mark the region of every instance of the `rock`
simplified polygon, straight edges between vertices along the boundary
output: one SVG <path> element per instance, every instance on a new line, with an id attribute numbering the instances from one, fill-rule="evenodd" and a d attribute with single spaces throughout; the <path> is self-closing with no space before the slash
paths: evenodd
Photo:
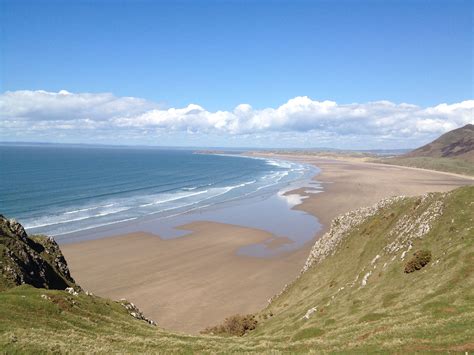
<path id="1" fill-rule="evenodd" d="M 139 310 L 137 306 L 130 302 L 125 299 L 122 299 L 118 301 L 129 313 L 132 317 L 136 318 L 136 319 L 145 321 L 149 324 L 155 326 L 156 326 L 156 322 L 144 316 L 144 314 Z"/>
<path id="2" fill-rule="evenodd" d="M 389 233 L 389 237 L 394 240 L 384 248 L 384 251 L 388 253 L 397 253 L 400 249 L 408 248 L 408 252 L 412 248 L 413 240 L 416 239 L 422 239 L 431 229 L 432 223 L 440 217 L 443 212 L 443 201 L 432 199 L 436 195 L 429 193 L 422 196 L 417 205 L 415 211 L 424 211 L 418 215 L 412 213 L 408 213 L 399 220 Z M 405 257 L 406 253 L 402 256 L 402 260 Z"/>
<path id="3" fill-rule="evenodd" d="M 318 240 L 315 243 L 303 268 L 302 273 L 306 272 L 311 266 L 322 261 L 328 256 L 333 254 L 342 240 L 347 236 L 349 231 L 365 222 L 370 217 L 379 212 L 380 210 L 389 206 L 396 202 L 406 198 L 403 196 L 398 196 L 381 200 L 376 204 L 370 207 L 361 208 L 344 214 L 336 218 L 332 221 L 330 230 L 326 233 Z"/>
<path id="4" fill-rule="evenodd" d="M 22 225 L 15 220 L 13 219 L 8 219 L 10 220 L 6 220 L 6 224 L 8 225 L 12 233 L 18 236 L 18 238 L 26 242 L 27 234 L 25 230 Z M 5 221 L 5 218 L 1 215 L 0 214 L 0 218 L 3 218 Z"/>
<path id="5" fill-rule="evenodd" d="M 308 310 L 304 316 L 301 318 L 304 319 L 308 320 L 311 316 L 313 313 L 317 311 L 317 307 L 315 307 L 308 309 Z"/>
<path id="6" fill-rule="evenodd" d="M 61 251 L 54 239 L 42 236 L 29 237 L 21 224 L 14 220 L 8 219 L 0 215 L 0 252 L 0 278 L 3 278 L 3 284 L 7 287 L 12 287 L 17 285 L 28 284 L 38 288 L 43 288 L 63 290 L 67 287 L 73 287 L 80 289 L 75 283 L 70 274 L 67 264 Z"/>
<path id="7" fill-rule="evenodd" d="M 361 282 L 361 287 L 365 287 L 367 283 L 368 279 L 372 273 L 372 271 L 369 271 L 369 272 L 365 274 Z"/>
<path id="8" fill-rule="evenodd" d="M 377 254 L 371 262 L 371 265 L 375 265 L 374 264 L 380 257 L 381 256 Z"/>
<path id="9" fill-rule="evenodd" d="M 74 290 L 75 289 L 71 287 L 67 287 L 65 290 L 65 291 L 74 296 L 78 296 L 79 293 Z"/>

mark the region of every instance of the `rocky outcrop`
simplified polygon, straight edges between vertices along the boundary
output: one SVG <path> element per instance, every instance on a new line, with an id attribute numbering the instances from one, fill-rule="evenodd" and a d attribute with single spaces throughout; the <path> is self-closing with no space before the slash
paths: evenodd
<path id="1" fill-rule="evenodd" d="M 382 209 L 390 206 L 394 203 L 402 200 L 406 198 L 405 196 L 396 196 L 384 199 L 369 207 L 363 207 L 353 211 L 351 211 L 339 216 L 332 221 L 330 229 L 319 239 L 315 242 L 305 263 L 298 277 L 307 271 L 312 266 L 322 261 L 327 257 L 335 253 L 339 244 L 347 237 L 352 230 L 366 221 L 370 217 L 375 215 Z M 268 303 L 270 304 L 287 290 L 291 284 L 286 284 L 283 289 L 279 293 L 268 299 Z M 304 318 L 307 319 L 311 314 Z"/>
<path id="2" fill-rule="evenodd" d="M 300 276 L 312 267 L 337 252 L 339 245 L 353 232 L 370 218 L 378 214 L 383 214 L 384 209 L 390 208 L 396 203 L 412 203 L 411 207 L 401 216 L 388 232 L 387 244 L 373 258 L 370 263 L 359 272 L 353 282 L 346 286 L 353 287 L 359 283 L 361 288 L 366 286 L 373 272 L 377 267 L 378 260 L 385 256 L 385 261 L 382 267 L 384 269 L 399 256 L 402 261 L 408 255 L 416 239 L 421 239 L 430 232 L 434 223 L 438 220 L 443 213 L 444 205 L 443 200 L 448 193 L 443 194 L 427 193 L 414 200 L 405 196 L 397 196 L 384 199 L 373 205 L 348 212 L 334 219 L 328 232 L 315 242 L 301 271 Z M 287 290 L 291 284 L 284 286 L 282 291 L 268 300 L 269 305 Z M 308 319 L 313 312 L 309 312 L 303 318 Z M 387 260 L 387 256 L 392 258 Z"/>
<path id="3" fill-rule="evenodd" d="M 156 322 L 148 318 L 141 312 L 137 306 L 130 302 L 125 299 L 120 299 L 122 300 L 118 301 L 129 313 L 131 316 L 139 320 L 142 320 L 146 322 L 151 325 L 156 326 Z"/>
<path id="4" fill-rule="evenodd" d="M 22 225 L 13 219 L 8 219 L 0 214 L 0 291 L 19 285 L 26 284 L 39 288 L 63 290 L 73 297 L 69 299 L 72 306 L 78 303 L 73 299 L 82 295 L 94 297 L 91 293 L 82 290 L 75 282 L 71 275 L 66 261 L 58 245 L 52 237 L 35 235 L 29 237 Z M 154 321 L 148 318 L 132 303 L 123 299 L 118 302 L 127 310 L 130 315 L 151 325 L 157 325 Z M 43 294 L 41 298 L 54 301 L 50 296 Z"/>
<path id="5" fill-rule="evenodd" d="M 359 270 L 354 280 L 341 287 L 334 293 L 326 304 L 318 304 L 308 309 L 301 319 L 308 320 L 319 307 L 328 307 L 337 297 L 341 290 L 355 287 L 359 290 L 367 286 L 370 278 L 375 272 L 380 259 L 384 260 L 383 266 L 379 264 L 383 270 L 398 258 L 403 261 L 413 247 L 415 240 L 424 238 L 432 229 L 434 225 L 442 215 L 445 207 L 445 199 L 451 193 L 427 193 L 417 198 L 395 197 L 383 200 L 373 206 L 349 212 L 333 220 L 330 230 L 320 239 L 314 245 L 303 269 L 302 274 L 331 255 L 336 253 L 341 242 L 353 232 L 357 232 L 359 227 L 371 217 L 377 214 L 385 219 L 388 214 L 383 209 L 390 208 L 396 202 L 400 201 L 404 207 L 403 213 L 399 216 L 394 224 L 388 231 L 384 240 L 388 243 L 380 249 L 370 262 Z M 418 250 L 405 265 L 404 272 L 409 273 L 419 270 L 427 265 L 432 259 L 431 252 L 427 250 Z M 270 302 L 287 290 L 287 285 L 280 294 L 269 300 Z M 393 212 L 389 214 L 396 216 Z"/>
<path id="6" fill-rule="evenodd" d="M 63 290 L 68 287 L 79 288 L 71 276 L 67 263 L 58 245 L 53 238 L 44 236 L 35 236 L 29 237 L 21 224 L 12 219 L 8 219 L 0 214 L 0 290 L 22 284 L 28 284 L 38 288 L 57 289 Z"/>
<path id="7" fill-rule="evenodd" d="M 334 254 L 339 244 L 349 233 L 354 228 L 366 221 L 369 217 L 373 216 L 382 209 L 392 204 L 405 198 L 403 195 L 395 197 L 384 199 L 372 206 L 358 209 L 344 214 L 338 217 L 333 220 L 329 231 L 316 241 L 312 248 L 309 256 L 303 268 L 302 273 L 306 272 L 312 265 L 320 262 L 330 255 Z"/>
<path id="8" fill-rule="evenodd" d="M 431 193 L 419 197 L 419 198 L 416 202 L 414 211 L 421 210 L 419 214 L 414 213 L 405 215 L 398 221 L 393 229 L 389 232 L 389 236 L 392 241 L 384 249 L 384 251 L 391 254 L 398 253 L 398 251 L 406 248 L 410 248 L 414 240 L 423 238 L 431 229 L 433 223 L 443 214 L 443 201 L 434 199 L 435 194 Z M 401 255 L 403 260 L 406 253 Z"/>

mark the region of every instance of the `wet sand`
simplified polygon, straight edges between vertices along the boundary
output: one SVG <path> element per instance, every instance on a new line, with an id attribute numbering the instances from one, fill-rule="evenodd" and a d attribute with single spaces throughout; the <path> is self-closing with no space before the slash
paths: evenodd
<path id="1" fill-rule="evenodd" d="M 270 258 L 257 258 L 236 255 L 236 251 L 243 246 L 269 240 L 272 245 L 283 241 L 262 230 L 213 222 L 201 221 L 182 226 L 192 231 L 189 235 L 177 239 L 163 240 L 152 234 L 136 233 L 65 245 L 61 246 L 75 279 L 83 288 L 96 294 L 114 299 L 126 298 L 138 305 L 145 314 L 156 321 L 161 327 L 191 333 L 196 333 L 208 326 L 217 324 L 230 314 L 255 312 L 266 306 L 267 300 L 295 278 L 303 266 L 314 240 L 296 251 Z M 271 155 L 272 157 L 305 162 L 318 166 L 323 172 L 314 178 L 323 183 L 324 192 L 315 194 L 305 192 L 304 188 L 296 192 L 308 196 L 297 208 L 317 216 L 323 227 L 314 237 L 316 238 L 326 231 L 332 219 L 340 214 L 359 207 L 370 205 L 385 197 L 396 195 L 416 195 L 432 191 L 447 191 L 460 186 L 474 183 L 472 178 L 423 170 L 355 161 L 332 160 L 305 156 L 281 156 Z"/>

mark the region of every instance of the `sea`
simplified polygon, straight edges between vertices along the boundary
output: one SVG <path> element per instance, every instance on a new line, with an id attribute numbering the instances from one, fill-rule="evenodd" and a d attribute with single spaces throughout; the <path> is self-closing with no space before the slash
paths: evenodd
<path id="1" fill-rule="evenodd" d="M 23 224 L 28 233 L 49 235 L 64 243 L 136 231 L 152 232 L 166 238 L 180 237 L 188 232 L 175 228 L 182 224 L 198 220 L 204 220 L 242 225 L 267 231 L 295 242 L 289 249 L 299 247 L 312 238 L 319 227 L 316 217 L 293 208 L 301 202 L 302 197 L 287 192 L 305 185 L 313 194 L 322 191 L 322 187 L 312 180 L 319 170 L 313 166 L 275 159 L 250 157 L 239 154 L 203 154 L 192 150 L 139 147 L 100 147 L 56 145 L 0 145 L 0 213 L 9 218 L 14 218 Z M 244 255 L 270 254 L 263 245 L 241 251 Z"/>

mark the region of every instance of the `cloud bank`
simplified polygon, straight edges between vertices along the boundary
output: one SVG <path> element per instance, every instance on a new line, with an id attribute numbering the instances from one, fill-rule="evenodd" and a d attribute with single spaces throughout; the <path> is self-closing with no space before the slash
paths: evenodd
<path id="1" fill-rule="evenodd" d="M 315 147 L 322 146 L 348 148 L 401 148 L 419 145 L 445 132 L 469 123 L 473 123 L 474 99 L 452 104 L 443 103 L 432 107 L 423 108 L 416 105 L 404 103 L 398 104 L 387 101 L 380 101 L 364 103 L 340 104 L 333 101 L 315 101 L 306 96 L 293 98 L 276 108 L 255 109 L 247 104 L 240 104 L 233 109 L 212 112 L 194 103 L 182 108 L 164 108 L 157 104 L 140 98 L 128 97 L 117 97 L 109 93 L 71 93 L 63 90 L 59 92 L 35 91 L 22 91 L 6 92 L 0 95 L 0 140 L 7 141 L 22 140 L 96 143 L 173 145 L 268 146 L 288 146 Z"/>

